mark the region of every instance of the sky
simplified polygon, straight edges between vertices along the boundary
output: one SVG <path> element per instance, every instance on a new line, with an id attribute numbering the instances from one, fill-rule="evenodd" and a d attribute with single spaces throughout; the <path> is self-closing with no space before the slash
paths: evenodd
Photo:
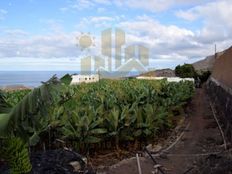
<path id="1" fill-rule="evenodd" d="M 149 49 L 149 68 L 173 68 L 179 64 L 194 62 L 214 53 L 215 43 L 217 46 L 217 51 L 222 51 L 232 45 L 232 0 L 127 0 L 0 0 L 0 71 L 35 71 L 72 70 L 76 71 L 80 70 L 80 59 L 88 55 L 101 56 L 101 32 L 106 29 L 110 28 L 114 29 L 119 28 L 125 31 L 126 35 L 126 45 L 143 45 Z M 80 38 L 85 35 L 90 36 L 92 40 L 91 46 L 87 49 L 80 49 Z"/>

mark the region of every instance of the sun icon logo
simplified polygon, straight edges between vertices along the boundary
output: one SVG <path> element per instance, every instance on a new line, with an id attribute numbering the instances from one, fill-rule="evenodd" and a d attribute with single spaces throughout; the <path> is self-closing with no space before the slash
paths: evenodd
<path id="1" fill-rule="evenodd" d="M 95 46 L 94 41 L 95 43 L 95 38 L 90 35 L 90 33 L 81 33 L 81 35 L 75 39 L 77 39 L 77 48 L 78 46 L 81 50 L 81 51 L 85 50 L 89 50 L 90 48 Z"/>

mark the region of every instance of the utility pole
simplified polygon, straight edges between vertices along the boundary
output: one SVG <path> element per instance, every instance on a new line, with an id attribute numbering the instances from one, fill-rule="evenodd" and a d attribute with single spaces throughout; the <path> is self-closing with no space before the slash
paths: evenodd
<path id="1" fill-rule="evenodd" d="M 217 45 L 215 43 L 215 60 L 217 57 Z"/>
<path id="2" fill-rule="evenodd" d="M 100 80 L 100 70 L 98 69 L 97 73 L 98 71 L 99 82 Z"/>

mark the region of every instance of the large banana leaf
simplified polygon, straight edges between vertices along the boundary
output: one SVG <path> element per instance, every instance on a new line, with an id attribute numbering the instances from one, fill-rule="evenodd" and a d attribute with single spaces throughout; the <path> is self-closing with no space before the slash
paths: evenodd
<path id="1" fill-rule="evenodd" d="M 0 137 L 4 136 L 3 135 L 3 132 L 5 132 L 5 130 L 8 124 L 10 118 L 9 114 L 0 114 Z"/>
<path id="2" fill-rule="evenodd" d="M 54 76 L 47 82 L 43 83 L 43 85 L 33 90 L 20 101 L 9 113 L 5 113 L 0 115 L 0 136 L 7 136 L 11 135 L 18 136 L 25 140 L 31 139 L 35 139 L 40 132 L 44 131 L 49 123 L 49 118 L 48 113 L 49 107 L 63 99 L 63 93 L 66 93 L 61 89 L 64 89 L 64 86 L 60 80 Z"/>
<path id="3" fill-rule="evenodd" d="M 7 103 L 5 94 L 1 89 L 0 91 L 0 115 L 2 113 L 6 113 L 10 112 L 11 108 L 10 104 Z"/>

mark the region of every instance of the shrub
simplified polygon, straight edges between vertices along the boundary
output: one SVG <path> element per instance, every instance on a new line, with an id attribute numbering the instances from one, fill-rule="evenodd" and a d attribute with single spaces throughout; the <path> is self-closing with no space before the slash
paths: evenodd
<path id="1" fill-rule="evenodd" d="M 196 78 L 197 76 L 197 74 L 194 68 L 191 64 L 183 64 L 185 65 L 180 66 L 182 65 L 178 65 L 175 69 L 175 72 L 176 76 L 183 78 Z"/>

